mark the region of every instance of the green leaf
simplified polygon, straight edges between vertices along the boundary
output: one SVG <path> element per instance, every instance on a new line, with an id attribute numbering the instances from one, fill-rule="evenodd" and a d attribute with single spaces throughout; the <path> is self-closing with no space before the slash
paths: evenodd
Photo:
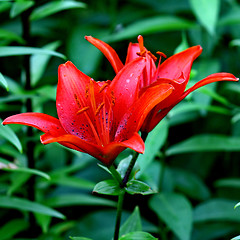
<path id="1" fill-rule="evenodd" d="M 94 188 L 95 184 L 95 183 L 92 182 L 87 180 L 75 177 L 67 176 L 59 174 L 52 174 L 51 177 L 51 181 L 50 181 L 47 183 L 61 185 L 66 186 L 83 189 L 88 189 L 90 190 Z"/>
<path id="2" fill-rule="evenodd" d="M 230 178 L 226 179 L 221 179 L 217 180 L 214 184 L 215 187 L 225 187 L 236 188 L 240 188 L 240 179 L 238 178 Z"/>
<path id="3" fill-rule="evenodd" d="M 110 179 L 112 180 L 105 180 L 100 182 L 96 184 L 93 190 L 93 192 L 95 192 L 100 194 L 111 195 L 119 195 L 120 193 L 120 191 L 122 191 L 117 181 Z"/>
<path id="4" fill-rule="evenodd" d="M 138 180 L 132 180 L 128 182 L 126 188 L 125 188 L 128 193 L 134 195 L 132 194 L 136 194 L 147 195 L 157 193 L 155 192 L 145 183 Z"/>
<path id="5" fill-rule="evenodd" d="M 134 210 L 132 214 L 130 216 L 124 223 L 121 227 L 120 230 L 120 236 L 121 236 L 128 233 L 138 231 L 142 231 L 142 227 L 141 218 L 139 210 L 139 209 L 138 205 Z"/>
<path id="6" fill-rule="evenodd" d="M 51 57 L 51 55 L 48 55 L 39 54 L 35 55 L 32 55 L 30 59 L 31 63 L 31 82 L 32 86 L 36 86 L 36 85 L 41 78 L 46 69 L 46 68 Z M 42 49 L 50 50 L 53 51 L 57 49 L 61 44 L 61 42 L 60 41 L 57 41 L 50 43 L 42 47 Z"/>
<path id="7" fill-rule="evenodd" d="M 45 49 L 39 48 L 30 47 L 26 47 L 18 46 L 20 47 L 14 46 L 3 46 L 1 47 L 0 48 L 0 57 L 16 56 L 20 55 L 24 55 L 41 54 L 45 54 L 55 56 L 63 59 L 66 60 L 66 58 L 63 54 L 53 51 Z"/>
<path id="8" fill-rule="evenodd" d="M 190 29 L 196 27 L 196 24 L 187 20 L 173 16 L 155 16 L 157 17 L 146 18 L 146 19 L 135 22 L 125 28 L 121 31 L 117 33 L 112 35 L 105 39 L 103 40 L 113 41 L 117 41 L 131 38 L 136 37 L 140 34 L 143 35 L 160 32 L 182 30 Z"/>
<path id="9" fill-rule="evenodd" d="M 167 138 L 168 134 L 168 123 L 166 119 L 164 119 L 149 133 L 145 143 L 145 150 L 144 154 L 139 155 L 137 161 L 140 167 L 140 174 L 146 169 L 149 164 L 153 161 L 157 154 L 159 154 L 161 148 L 164 144 Z"/>
<path id="10" fill-rule="evenodd" d="M 50 180 L 50 176 L 47 174 L 41 171 L 34 169 L 29 168 L 21 167 L 15 164 L 1 158 L 0 159 L 0 169 L 3 170 L 11 172 L 15 172 L 26 173 L 37 175 L 42 177 L 48 180 Z"/>
<path id="11" fill-rule="evenodd" d="M 4 126 L 2 125 L 2 121 L 0 118 L 0 137 L 2 137 L 9 141 L 11 143 L 17 148 L 19 152 L 22 152 L 22 146 L 17 136 L 16 135 L 9 126 Z"/>
<path id="12" fill-rule="evenodd" d="M 7 91 L 9 91 L 9 87 L 7 82 L 1 72 L 0 73 L 0 83 L 4 86 Z"/>
<path id="13" fill-rule="evenodd" d="M 70 239 L 75 240 L 91 240 L 93 239 L 82 237 L 70 237 Z"/>
<path id="14" fill-rule="evenodd" d="M 174 181 L 176 190 L 179 191 L 183 192 L 186 195 L 192 198 L 199 200 L 205 200 L 209 198 L 210 196 L 210 192 L 201 179 L 196 175 L 190 172 L 184 170 L 178 169 L 172 169 L 172 173 L 174 177 Z"/>
<path id="15" fill-rule="evenodd" d="M 13 18 L 17 16 L 34 5 L 34 1 L 29 1 L 30 0 L 26 1 L 20 1 L 14 2 L 10 11 L 10 17 Z"/>
<path id="16" fill-rule="evenodd" d="M 2 227 L 1 225 L 0 232 L 0 240 L 4 240 L 13 239 L 14 236 L 18 233 L 22 231 L 27 229 L 29 227 L 29 223 L 26 221 L 22 219 L 14 219 L 7 222 Z"/>
<path id="17" fill-rule="evenodd" d="M 206 0 L 190 0 L 191 5 L 194 13 L 199 22 L 203 25 L 209 33 L 210 34 L 214 34 L 220 8 L 220 1 L 218 0 L 210 0 L 212 1 Z"/>
<path id="18" fill-rule="evenodd" d="M 65 195 L 61 195 L 50 198 L 45 201 L 46 205 L 53 207 L 75 206 L 81 205 L 82 206 L 108 206 L 115 207 L 116 205 L 117 204 L 113 201 L 106 199 L 89 195 L 83 194 L 63 194 Z"/>
<path id="19" fill-rule="evenodd" d="M 4 196 L 0 196 L 0 207 L 4 208 L 8 208 L 17 209 L 21 211 L 27 211 L 39 213 L 50 216 L 62 219 L 66 218 L 65 217 L 65 216 L 59 212 L 55 210 L 45 206 L 39 203 L 33 202 L 25 199 L 13 197 Z"/>
<path id="20" fill-rule="evenodd" d="M 238 236 L 237 236 L 231 239 L 232 240 L 240 240 L 240 235 Z"/>
<path id="21" fill-rule="evenodd" d="M 146 232 L 136 231 L 138 232 L 132 232 L 122 236 L 119 240 L 156 240 L 158 239 L 154 237 L 150 234 Z"/>
<path id="22" fill-rule="evenodd" d="M 229 200 L 223 199 L 212 199 L 210 200 L 202 203 L 197 206 L 194 211 L 194 222 L 198 222 L 217 221 L 229 221 L 240 222 L 240 215 L 239 211 L 235 210 L 234 207 L 236 205 L 236 201 Z"/>
<path id="23" fill-rule="evenodd" d="M 23 38 L 22 38 L 15 33 L 14 33 L 10 31 L 8 31 L 4 29 L 0 29 L 0 39 L 3 40 L 7 40 L 7 42 L 17 41 L 18 43 L 23 44 L 24 44 L 24 42 Z"/>
<path id="24" fill-rule="evenodd" d="M 30 18 L 32 21 L 41 19 L 64 10 L 78 8 L 85 8 L 86 6 L 87 5 L 81 2 L 77 2 L 72 0 L 67 0 L 69 1 L 54 1 L 46 3 L 46 4 L 39 7 L 34 10 L 31 15 Z"/>
<path id="25" fill-rule="evenodd" d="M 240 202 L 238 203 L 233 207 L 236 208 L 240 206 Z"/>
<path id="26" fill-rule="evenodd" d="M 240 150 L 240 137 L 232 137 L 221 135 L 211 135 L 205 134 L 203 135 L 194 136 L 186 140 L 172 146 L 167 149 L 166 153 L 169 157 L 170 156 L 183 153 L 200 152 L 228 151 L 239 152 Z"/>
<path id="27" fill-rule="evenodd" d="M 131 155 L 129 155 L 129 156 L 120 161 L 120 164 L 119 162 L 117 169 L 117 173 L 118 171 L 120 175 L 122 179 L 123 179 L 125 175 L 130 163 L 133 156 Z M 134 168 L 131 173 L 132 173 L 130 177 L 130 180 L 135 171 L 134 170 Z"/>
<path id="28" fill-rule="evenodd" d="M 170 229 L 174 232 L 176 236 L 182 240 L 190 240 L 191 233 L 192 227 L 192 208 L 189 202 L 183 195 L 172 193 L 162 193 L 160 194 L 154 195 L 150 201 L 150 205 L 151 209 L 155 212 L 160 219 L 165 222 Z"/>

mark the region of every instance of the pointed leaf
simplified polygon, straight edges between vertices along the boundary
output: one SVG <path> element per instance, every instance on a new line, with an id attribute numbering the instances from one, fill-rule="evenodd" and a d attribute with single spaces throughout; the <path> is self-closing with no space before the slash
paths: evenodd
<path id="1" fill-rule="evenodd" d="M 210 34 L 214 34 L 220 8 L 220 1 L 218 0 L 210 0 L 212 1 L 206 0 L 190 0 L 191 5 L 194 13 L 199 21 L 206 29 Z"/>
<path id="2" fill-rule="evenodd" d="M 137 37 L 139 34 L 144 35 L 152 33 L 160 32 L 165 31 L 181 30 L 194 28 L 196 26 L 195 23 L 189 21 L 184 19 L 173 16 L 158 16 L 156 17 L 146 18 L 146 19 L 135 22 L 131 24 L 122 30 L 117 33 L 112 35 L 106 40 L 113 41 L 117 41 L 134 37 Z"/>
<path id="3" fill-rule="evenodd" d="M 69 1 L 55 1 L 49 2 L 35 9 L 31 15 L 30 18 L 32 21 L 40 19 L 46 17 L 64 10 L 78 8 L 85 8 L 86 6 L 87 5 L 81 2 L 77 2 L 72 0 L 67 0 Z"/>
<path id="4" fill-rule="evenodd" d="M 114 180 L 104 180 L 106 181 L 102 181 L 97 184 L 96 185 L 93 190 L 93 192 L 100 193 L 98 194 L 113 195 L 119 195 L 121 191 L 121 189 L 118 183 Z"/>
<path id="5" fill-rule="evenodd" d="M 156 213 L 159 218 L 165 222 L 170 229 L 174 232 L 176 236 L 182 240 L 190 240 L 191 233 L 193 221 L 192 223 L 192 208 L 189 202 L 183 195 L 172 193 L 160 193 L 162 194 L 155 195 L 150 201 L 150 206 L 152 210 Z"/>
<path id="6" fill-rule="evenodd" d="M 156 240 L 158 239 L 154 237 L 150 234 L 146 232 L 136 231 L 138 232 L 131 232 L 127 234 L 122 236 L 119 240 Z"/>
<path id="7" fill-rule="evenodd" d="M 41 78 L 46 69 L 48 63 L 51 57 L 51 55 L 35 54 L 37 55 L 32 55 L 30 59 L 31 63 L 31 82 L 32 86 L 35 86 Z M 61 45 L 61 43 L 60 41 L 56 41 L 51 43 L 50 43 L 42 47 L 42 49 L 54 51 L 55 50 Z"/>
<path id="8" fill-rule="evenodd" d="M 19 166 L 16 165 L 6 160 L 0 158 L 0 169 L 3 170 L 11 172 L 13 172 L 28 173 L 40 176 L 48 180 L 50 179 L 50 176 L 47 174 L 41 171 L 35 169 L 27 168 Z"/>
<path id="9" fill-rule="evenodd" d="M 26 220 L 22 219 L 13 219 L 13 220 L 6 222 L 2 227 L 1 225 L 0 232 L 0 240 L 14 239 L 12 238 L 18 233 L 22 231 L 27 229 L 29 227 L 29 223 Z"/>
<path id="10" fill-rule="evenodd" d="M 139 210 L 138 206 L 137 208 L 136 206 L 133 212 L 130 216 L 124 223 L 121 227 L 120 230 L 120 236 L 121 236 L 128 233 L 138 231 L 142 231 L 142 227 L 141 218 Z"/>
<path id="11" fill-rule="evenodd" d="M 55 56 L 61 58 L 65 60 L 66 58 L 63 54 L 53 51 L 45 49 L 31 47 L 13 46 L 1 46 L 0 49 L 0 57 L 14 56 L 23 55 L 41 54 L 45 54 Z"/>
<path id="12" fill-rule="evenodd" d="M 34 5 L 34 1 L 29 0 L 27 1 L 20 1 L 14 2 L 10 11 L 10 17 L 13 18 L 17 16 Z"/>
<path id="13" fill-rule="evenodd" d="M 0 73 L 0 83 L 4 86 L 7 91 L 9 91 L 9 87 L 7 82 L 1 72 Z"/>
<path id="14" fill-rule="evenodd" d="M 22 37 L 19 36 L 15 33 L 4 29 L 0 29 L 0 39 L 3 40 L 7 40 L 7 42 L 10 42 L 15 41 L 21 44 L 24 44 L 25 42 Z"/>
<path id="15" fill-rule="evenodd" d="M 221 135 L 213 135 L 203 134 L 205 135 L 200 135 L 192 137 L 186 140 L 174 145 L 167 149 L 166 153 L 168 156 L 183 153 L 197 152 L 218 151 L 232 151 L 239 152 L 240 150 L 240 138 L 238 137 L 232 137 Z"/>
<path id="16" fill-rule="evenodd" d="M 21 211 L 26 211 L 35 212 L 63 219 L 65 218 L 65 216 L 59 212 L 55 210 L 45 206 L 39 203 L 33 202 L 25 199 L 13 197 L 4 196 L 0 196 L 0 207 L 3 208 L 8 208 L 17 209 Z"/>
<path id="17" fill-rule="evenodd" d="M 233 208 L 236 204 L 236 201 L 229 200 L 225 199 L 212 199 L 210 200 L 202 203 L 197 206 L 194 211 L 194 222 L 198 222 L 217 221 L 227 221 L 240 222 L 240 214 L 238 210 Z"/>
<path id="18" fill-rule="evenodd" d="M 65 195 L 61 195 L 47 199 L 45 202 L 48 206 L 55 207 L 74 206 L 80 206 L 78 205 L 85 206 L 108 206 L 115 207 L 116 205 L 117 204 L 113 201 L 106 199 L 104 199 L 90 195 L 82 194 L 63 194 Z"/>
<path id="19" fill-rule="evenodd" d="M 22 146 L 17 136 L 16 135 L 9 126 L 4 126 L 2 125 L 2 121 L 0 118 L 0 137 L 3 137 L 4 138 L 13 144 L 19 151 L 20 152 L 22 152 Z"/>
<path id="20" fill-rule="evenodd" d="M 140 167 L 140 173 L 144 172 L 144 168 L 145 170 L 149 164 L 153 161 L 156 156 L 160 151 L 161 148 L 165 142 L 168 134 L 168 123 L 165 119 L 160 123 L 149 133 L 145 143 L 145 150 L 144 154 L 139 155 L 137 161 Z"/>
<path id="21" fill-rule="evenodd" d="M 145 183 L 138 180 L 132 180 L 128 182 L 126 188 L 125 188 L 128 193 L 133 195 L 134 194 L 138 194 L 145 195 L 154 194 L 155 192 Z"/>

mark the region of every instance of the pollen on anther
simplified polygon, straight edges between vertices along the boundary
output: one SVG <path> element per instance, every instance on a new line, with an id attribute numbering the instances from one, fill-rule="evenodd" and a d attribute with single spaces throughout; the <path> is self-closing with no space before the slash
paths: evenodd
<path id="1" fill-rule="evenodd" d="M 77 115 L 82 113 L 89 109 L 89 106 L 87 106 L 81 109 L 76 113 Z"/>
<path id="2" fill-rule="evenodd" d="M 102 102 L 98 107 L 95 113 L 95 116 L 97 116 L 102 108 L 103 108 L 104 104 L 104 102 Z"/>
<path id="3" fill-rule="evenodd" d="M 101 93 L 108 85 L 108 83 L 106 83 L 99 89 L 99 93 Z"/>

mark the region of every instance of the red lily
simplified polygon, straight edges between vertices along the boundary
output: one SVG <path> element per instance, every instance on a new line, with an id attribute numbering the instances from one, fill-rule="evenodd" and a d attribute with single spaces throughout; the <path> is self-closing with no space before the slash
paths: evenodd
<path id="1" fill-rule="evenodd" d="M 153 107 L 171 94 L 173 87 L 169 84 L 165 83 L 147 88 L 139 95 L 138 88 L 140 76 L 145 66 L 146 62 L 145 58 L 137 58 L 120 70 L 113 81 L 97 82 L 80 71 L 70 62 L 60 65 L 58 73 L 59 77 L 57 90 L 56 105 L 59 119 L 53 117 L 42 113 L 24 113 L 11 116 L 4 120 L 2 124 L 21 124 L 34 127 L 46 133 L 41 136 L 41 142 L 45 144 L 57 142 L 67 147 L 92 155 L 107 165 L 111 164 L 120 152 L 126 148 L 130 148 L 140 153 L 144 153 L 144 143 L 138 133 L 139 130 L 144 120 Z"/>
<path id="2" fill-rule="evenodd" d="M 194 60 L 201 54 L 202 50 L 201 46 L 197 46 L 191 47 L 179 53 L 174 55 L 167 59 L 160 65 L 162 55 L 165 59 L 167 57 L 161 52 L 157 52 L 160 56 L 159 63 L 157 68 L 155 64 L 157 58 L 149 51 L 144 47 L 143 40 L 143 36 L 138 36 L 138 43 L 130 43 L 129 45 L 125 65 L 142 56 L 146 58 L 146 65 L 142 73 L 140 81 L 139 90 L 154 84 L 159 85 L 157 84 L 167 83 L 171 84 L 176 90 L 164 100 L 159 103 L 148 115 L 141 128 L 141 132 L 150 132 L 174 106 L 184 99 L 187 95 L 198 88 L 213 82 L 220 81 L 238 81 L 238 78 L 229 73 L 217 73 L 210 75 L 196 83 L 194 86 L 185 91 L 188 80 L 189 82 L 191 68 Z M 85 38 L 96 47 L 108 58 L 116 73 L 122 69 L 124 65 L 113 48 L 99 39 L 94 38 L 90 36 L 86 36 Z"/>

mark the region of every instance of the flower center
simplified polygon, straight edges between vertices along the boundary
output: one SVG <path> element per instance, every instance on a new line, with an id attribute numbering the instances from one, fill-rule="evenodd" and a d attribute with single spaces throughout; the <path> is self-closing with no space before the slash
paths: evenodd
<path id="1" fill-rule="evenodd" d="M 76 115 L 83 114 L 87 121 L 90 128 L 95 139 L 97 144 L 103 146 L 110 142 L 110 134 L 112 114 L 112 108 L 115 103 L 114 93 L 112 92 L 108 95 L 106 90 L 109 85 L 108 82 L 103 83 L 103 85 L 99 85 L 91 78 L 89 83 L 86 87 L 85 94 L 85 99 L 79 100 L 75 95 L 75 99 L 79 108 Z"/>

